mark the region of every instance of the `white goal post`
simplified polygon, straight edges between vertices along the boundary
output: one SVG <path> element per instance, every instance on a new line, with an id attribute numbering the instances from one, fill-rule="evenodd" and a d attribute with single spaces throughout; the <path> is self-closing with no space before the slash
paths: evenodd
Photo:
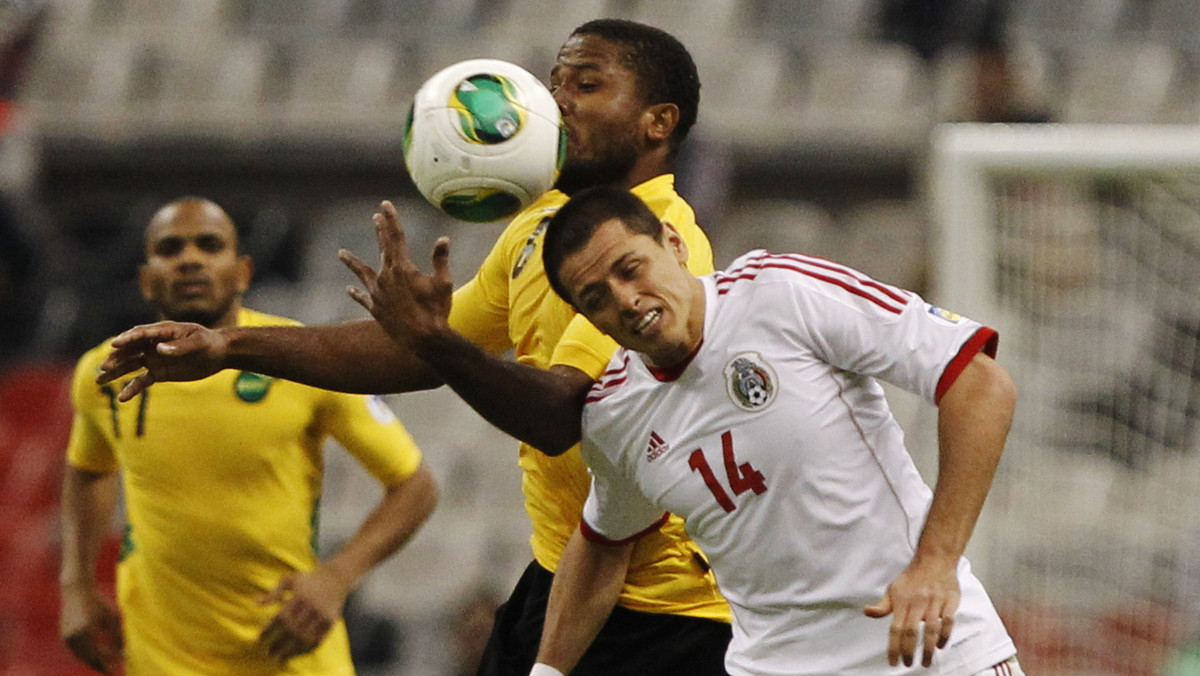
<path id="1" fill-rule="evenodd" d="M 1000 330 L 1000 360 L 1017 382 L 1020 397 L 1009 443 L 969 554 L 1013 631 L 1029 674 L 1158 676 L 1172 672 L 1181 647 L 1200 640 L 1200 126 L 952 124 L 935 130 L 927 171 L 933 249 L 933 301 Z"/>

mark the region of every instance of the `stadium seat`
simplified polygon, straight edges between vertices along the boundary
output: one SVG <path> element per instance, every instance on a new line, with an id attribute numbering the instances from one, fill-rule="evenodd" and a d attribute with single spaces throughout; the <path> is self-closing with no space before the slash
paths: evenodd
<path id="1" fill-rule="evenodd" d="M 312 40 L 298 46 L 295 82 L 288 104 L 289 123 L 319 128 L 328 126 L 328 119 L 338 119 L 347 123 L 392 117 L 398 127 L 402 114 L 391 95 L 392 80 L 399 67 L 392 41 L 372 38 L 354 39 L 340 38 L 335 40 Z"/>
<path id="2" fill-rule="evenodd" d="M 1180 62 L 1175 52 L 1168 46 L 1147 42 L 1130 42 L 1093 45 L 1074 51 L 1070 59 L 1071 68 L 1064 110 L 1064 121 L 1072 123 L 1163 123 L 1181 121 L 1175 117 L 1186 113 L 1187 106 L 1176 99 L 1182 87 Z M 1191 91 L 1195 93 L 1194 82 Z"/>

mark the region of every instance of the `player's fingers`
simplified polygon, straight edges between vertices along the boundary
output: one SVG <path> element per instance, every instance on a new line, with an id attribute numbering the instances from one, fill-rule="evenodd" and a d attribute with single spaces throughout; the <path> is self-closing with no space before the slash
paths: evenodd
<path id="1" fill-rule="evenodd" d="M 402 257 L 406 262 L 408 258 L 408 236 L 400 222 L 400 214 L 396 210 L 396 205 L 391 203 L 388 199 L 384 199 L 383 203 L 378 205 L 380 212 L 383 216 L 384 225 L 388 231 L 388 237 L 395 246 L 395 252 Z"/>
<path id="2" fill-rule="evenodd" d="M 139 375 L 128 382 L 118 395 L 118 402 L 127 402 L 143 392 L 156 381 L 153 375 L 149 371 Z"/>
<path id="3" fill-rule="evenodd" d="M 373 315 L 374 315 L 374 302 L 370 294 L 357 287 L 347 285 L 346 290 L 348 295 L 356 302 Z"/>
<path id="4" fill-rule="evenodd" d="M 110 673 L 97 644 L 90 632 L 80 632 L 67 637 L 65 641 L 71 652 L 82 662 L 92 669 L 106 674 Z"/>
<path id="5" fill-rule="evenodd" d="M 447 283 L 451 282 L 449 263 L 450 247 L 450 238 L 447 236 L 441 236 L 435 243 L 432 254 L 432 263 L 434 276 L 441 282 Z"/>
<path id="6" fill-rule="evenodd" d="M 277 614 L 270 621 L 260 634 L 258 641 L 266 650 L 271 656 L 276 654 L 277 646 L 283 639 L 286 632 L 281 618 L 281 614 Z"/>
<path id="7" fill-rule="evenodd" d="M 381 254 L 385 260 L 391 260 L 402 265 L 410 263 L 410 257 L 408 252 L 406 234 L 400 222 L 399 216 L 394 204 L 385 199 L 381 204 L 379 213 L 375 214 L 376 232 Z"/>
<path id="8" fill-rule="evenodd" d="M 864 612 L 868 617 L 877 618 L 885 617 L 893 612 L 891 598 L 889 593 L 885 593 L 878 602 L 873 605 L 864 608 Z"/>
<path id="9" fill-rule="evenodd" d="M 954 625 L 954 616 L 950 613 L 943 613 L 940 624 L 940 628 L 936 647 L 940 649 L 944 648 L 948 645 L 950 636 Z"/>
<path id="10" fill-rule="evenodd" d="M 339 260 L 351 270 L 362 283 L 367 290 L 373 289 L 377 282 L 378 276 L 374 269 L 366 264 L 353 253 L 345 249 L 341 249 L 338 253 Z"/>
<path id="11" fill-rule="evenodd" d="M 282 613 L 275 618 L 280 621 L 274 624 L 273 629 L 269 635 L 265 635 L 268 654 L 280 660 L 285 661 L 304 651 L 307 642 L 297 632 L 291 625 L 291 621 Z"/>
<path id="12" fill-rule="evenodd" d="M 934 652 L 940 641 L 941 629 L 943 621 L 939 613 L 933 612 L 927 614 L 922 635 L 922 666 L 927 667 L 931 665 Z"/>
<path id="13" fill-rule="evenodd" d="M 193 333 L 187 335 L 157 343 L 153 348 L 156 353 L 171 356 L 182 356 L 202 351 L 207 347 L 207 343 L 203 335 L 199 333 Z"/>
<path id="14" fill-rule="evenodd" d="M 115 660 L 124 649 L 124 636 L 121 624 L 120 616 L 115 613 L 105 614 L 103 621 L 103 625 L 111 646 L 112 650 L 108 651 L 110 659 Z"/>
<path id="15" fill-rule="evenodd" d="M 101 365 L 101 370 L 96 379 L 97 385 L 105 385 L 123 376 L 136 371 L 144 367 L 145 363 L 144 355 L 140 353 L 123 354 L 112 352 Z"/>
<path id="16" fill-rule="evenodd" d="M 125 331 L 114 338 L 111 343 L 113 348 L 120 348 L 144 342 L 148 345 L 163 340 L 171 340 L 179 337 L 187 330 L 187 326 L 173 322 L 160 322 L 153 324 L 139 325 Z"/>
<path id="17" fill-rule="evenodd" d="M 892 626 L 889 635 L 889 663 L 894 666 L 896 662 L 891 660 L 897 659 L 903 662 L 905 666 L 912 666 L 914 656 L 916 652 L 917 644 L 920 637 L 919 626 L 920 615 L 912 613 L 909 609 L 902 605 L 894 614 Z"/>

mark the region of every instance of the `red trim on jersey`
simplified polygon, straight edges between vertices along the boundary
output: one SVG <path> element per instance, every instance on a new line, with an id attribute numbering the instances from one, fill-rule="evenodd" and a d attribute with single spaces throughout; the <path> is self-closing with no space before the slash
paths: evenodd
<path id="1" fill-rule="evenodd" d="M 769 268 L 790 270 L 801 274 L 839 287 L 854 295 L 865 299 L 893 314 L 901 314 L 908 300 L 896 290 L 890 288 L 870 278 L 858 275 L 852 270 L 823 260 L 819 261 L 806 256 L 790 255 L 788 256 L 764 256 L 727 275 L 723 275 L 717 282 L 719 295 L 724 295 L 735 281 L 755 278 L 759 270 Z M 854 282 L 868 288 L 860 288 L 847 281 L 816 272 L 801 266 L 809 266 L 846 275 Z M 892 301 L 900 303 L 900 307 L 893 306 Z"/>
<path id="2" fill-rule="evenodd" d="M 618 540 L 612 540 L 594 530 L 586 521 L 581 519 L 580 526 L 580 531 L 584 538 L 590 542 L 603 546 L 620 546 L 631 542 L 638 539 L 643 536 L 659 529 L 666 523 L 670 515 L 669 511 L 664 513 L 661 518 L 656 522 L 650 526 L 626 538 Z"/>
<path id="3" fill-rule="evenodd" d="M 785 254 L 777 257 L 793 260 L 820 268 L 848 275 L 863 285 L 879 291 L 896 302 L 906 305 L 908 301 L 907 293 L 902 290 L 890 287 L 867 276 L 858 273 L 854 270 L 830 260 L 818 257 L 796 254 Z"/>
<path id="4" fill-rule="evenodd" d="M 661 382 L 671 382 L 678 379 L 694 359 L 703 344 L 703 339 L 680 363 L 669 367 L 661 368 L 646 364 L 648 370 L 655 379 Z"/>
<path id="5" fill-rule="evenodd" d="M 611 393 L 613 389 L 626 382 L 627 378 L 626 372 L 629 356 L 627 352 L 618 366 L 612 367 L 600 376 L 590 389 L 585 401 L 585 405 L 602 399 Z"/>
<path id="6" fill-rule="evenodd" d="M 950 361 L 939 380 L 935 392 L 935 403 L 938 403 L 976 354 L 982 352 L 990 357 L 995 358 L 998 346 L 998 333 L 993 329 L 985 326 L 977 330 L 973 336 L 964 343 L 955 357 Z"/>

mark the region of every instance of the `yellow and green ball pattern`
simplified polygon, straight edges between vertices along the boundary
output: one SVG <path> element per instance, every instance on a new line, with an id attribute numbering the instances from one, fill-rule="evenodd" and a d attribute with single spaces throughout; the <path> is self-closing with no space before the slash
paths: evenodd
<path id="1" fill-rule="evenodd" d="M 458 113 L 460 134 L 471 143 L 492 144 L 501 143 L 515 136 L 525 123 L 525 111 L 519 100 L 519 94 L 512 82 L 500 75 L 485 72 L 463 79 L 453 91 L 448 105 Z"/>

